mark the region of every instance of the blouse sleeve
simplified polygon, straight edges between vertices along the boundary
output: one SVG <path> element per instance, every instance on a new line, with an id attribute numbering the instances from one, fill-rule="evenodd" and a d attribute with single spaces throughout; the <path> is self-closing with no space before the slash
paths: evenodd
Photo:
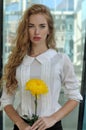
<path id="1" fill-rule="evenodd" d="M 7 105 L 11 105 L 9 104 L 13 105 L 15 97 L 15 94 L 12 95 L 8 94 L 7 95 L 6 89 L 7 88 L 3 87 L 3 90 L 1 98 L 1 107 L 3 108 Z"/>
<path id="2" fill-rule="evenodd" d="M 74 68 L 72 63 L 69 58 L 65 53 L 64 56 L 64 61 L 62 75 L 62 79 L 64 87 L 64 92 L 70 100 L 71 99 L 78 101 L 82 100 L 82 97 L 80 93 L 79 86 L 79 81 L 78 81 L 74 71 Z"/>

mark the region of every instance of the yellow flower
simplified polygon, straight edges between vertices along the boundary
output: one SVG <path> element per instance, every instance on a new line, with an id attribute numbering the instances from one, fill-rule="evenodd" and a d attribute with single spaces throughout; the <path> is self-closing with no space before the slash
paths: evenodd
<path id="1" fill-rule="evenodd" d="M 26 82 L 25 89 L 26 90 L 28 91 L 29 90 L 34 97 L 35 95 L 34 105 L 35 103 L 35 114 L 32 115 L 32 119 L 28 119 L 30 125 L 32 126 L 36 120 L 38 120 L 39 115 L 38 117 L 37 112 L 37 105 L 38 101 L 37 103 L 38 96 L 41 94 L 44 94 L 48 92 L 48 88 L 46 84 L 43 80 L 39 79 L 30 79 L 30 80 Z"/>
<path id="2" fill-rule="evenodd" d="M 48 92 L 48 88 L 46 84 L 43 80 L 39 79 L 30 79 L 30 80 L 26 82 L 26 85 L 25 90 L 29 90 L 30 91 L 32 95 L 37 95 L 44 94 Z"/>

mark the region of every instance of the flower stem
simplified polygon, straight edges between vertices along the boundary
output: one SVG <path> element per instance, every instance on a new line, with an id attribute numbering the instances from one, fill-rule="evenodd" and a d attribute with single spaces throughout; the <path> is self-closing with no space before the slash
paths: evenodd
<path id="1" fill-rule="evenodd" d="M 37 115 L 37 95 L 35 95 L 35 115 Z"/>

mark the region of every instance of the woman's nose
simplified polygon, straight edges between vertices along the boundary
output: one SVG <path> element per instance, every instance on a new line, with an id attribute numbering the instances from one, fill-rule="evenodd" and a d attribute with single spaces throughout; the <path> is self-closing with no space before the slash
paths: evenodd
<path id="1" fill-rule="evenodd" d="M 39 34 L 40 31 L 39 28 L 35 28 L 35 34 Z"/>

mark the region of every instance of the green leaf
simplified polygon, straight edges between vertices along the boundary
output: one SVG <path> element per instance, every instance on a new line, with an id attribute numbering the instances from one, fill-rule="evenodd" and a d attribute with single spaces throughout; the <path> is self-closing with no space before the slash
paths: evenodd
<path id="1" fill-rule="evenodd" d="M 31 126 L 38 120 L 39 116 L 38 116 L 34 114 L 33 114 L 31 119 L 27 118 L 28 119 L 25 119 L 27 123 Z"/>

